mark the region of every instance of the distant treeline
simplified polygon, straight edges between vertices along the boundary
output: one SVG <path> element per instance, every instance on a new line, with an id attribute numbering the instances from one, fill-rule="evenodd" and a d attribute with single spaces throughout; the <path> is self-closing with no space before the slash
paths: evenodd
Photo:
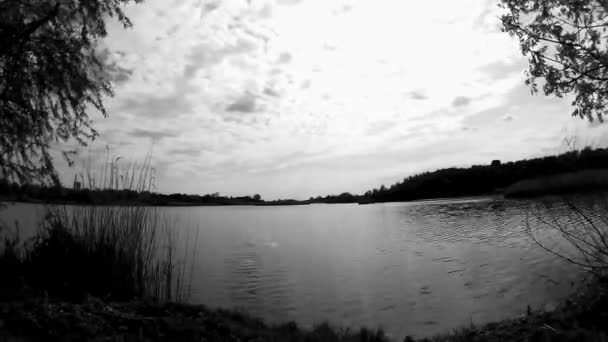
<path id="1" fill-rule="evenodd" d="M 505 189 L 511 185 L 524 180 L 544 178 L 558 174 L 590 169 L 608 169 L 608 149 L 596 149 L 586 148 L 580 151 L 573 151 L 553 156 L 503 163 L 497 160 L 488 165 L 475 165 L 469 168 L 449 168 L 423 173 L 405 178 L 404 180 L 389 187 L 382 186 L 378 189 L 374 189 L 366 192 L 362 197 L 374 202 L 403 201 L 431 198 L 471 196 L 503 193 Z M 568 189 L 569 192 L 577 189 Z M 540 190 L 537 194 L 541 194 Z"/>
<path id="2" fill-rule="evenodd" d="M 177 193 L 168 195 L 154 192 L 144 191 L 139 192 L 132 190 L 113 190 L 83 189 L 77 190 L 64 187 L 46 187 L 30 184 L 20 185 L 0 180 L 0 197 L 9 200 L 29 202 L 62 203 L 105 204 L 131 204 L 164 205 L 252 205 L 265 203 L 258 195 L 251 196 L 233 197 L 221 196 L 218 194 L 196 195 L 180 194 Z"/>
<path id="3" fill-rule="evenodd" d="M 586 180 L 572 181 L 573 176 L 554 178 L 555 174 L 576 173 L 579 177 L 589 178 L 586 173 L 576 172 L 581 170 L 600 169 L 608 169 L 608 149 L 586 149 L 579 151 L 568 152 L 559 155 L 505 163 L 495 160 L 487 165 L 477 165 L 467 168 L 448 168 L 414 175 L 388 187 L 384 186 L 368 191 L 362 195 L 355 195 L 347 192 L 337 195 L 320 196 L 301 201 L 290 199 L 283 199 L 268 201 L 263 200 L 260 195 L 234 197 L 222 196 L 217 193 L 204 195 L 194 195 L 174 193 L 169 195 L 146 191 L 122 190 L 98 190 L 84 189 L 76 190 L 64 187 L 46 187 L 30 184 L 20 185 L 0 180 L 0 199 L 31 202 L 105 204 L 190 205 L 297 205 L 317 203 L 364 203 L 402 201 L 421 199 L 499 194 L 505 193 L 512 196 L 540 195 L 547 192 L 574 191 Z M 594 188 L 608 184 L 608 176 L 606 181 L 601 180 L 603 172 L 595 171 L 592 184 Z M 561 187 L 561 178 L 567 179 L 570 185 Z M 544 191 L 545 183 L 550 184 L 550 191 Z M 553 177 L 549 183 L 544 181 L 547 177 Z"/>
<path id="4" fill-rule="evenodd" d="M 136 204 L 165 206 L 208 205 L 298 205 L 316 203 L 355 203 L 359 197 L 347 193 L 336 196 L 332 195 L 304 201 L 300 201 L 292 199 L 284 199 L 264 201 L 258 193 L 252 196 L 222 196 L 218 193 L 203 195 L 196 195 L 176 193 L 168 195 L 154 192 L 144 191 L 105 189 L 81 189 L 77 190 L 64 187 L 48 187 L 32 184 L 21 185 L 0 180 L 0 200 L 6 200 L 26 202 L 58 203 L 105 204 Z"/>

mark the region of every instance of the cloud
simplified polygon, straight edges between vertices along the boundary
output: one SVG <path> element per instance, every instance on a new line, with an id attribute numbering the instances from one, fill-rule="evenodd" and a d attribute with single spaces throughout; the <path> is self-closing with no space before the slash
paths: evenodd
<path id="1" fill-rule="evenodd" d="M 204 149 L 194 148 L 176 148 L 178 149 L 173 149 L 169 150 L 169 153 L 173 155 L 184 155 L 188 156 L 195 157 L 199 156 L 201 154 L 201 150 L 206 150 L 203 148 Z"/>
<path id="2" fill-rule="evenodd" d="M 507 113 L 508 114 L 505 114 L 502 118 L 502 120 L 509 122 L 514 120 L 516 117 L 512 115 Z"/>
<path id="3" fill-rule="evenodd" d="M 244 122 L 243 116 L 239 115 L 224 115 L 222 118 L 223 121 L 228 123 L 232 123 L 241 124 Z"/>
<path id="4" fill-rule="evenodd" d="M 488 1 L 482 6 L 484 6 L 482 10 L 479 14 L 475 19 L 473 25 L 474 28 L 486 28 L 487 24 L 487 20 L 493 13 L 494 6 L 492 1 Z"/>
<path id="5" fill-rule="evenodd" d="M 386 120 L 384 121 L 380 121 L 372 122 L 367 128 L 364 134 L 368 136 L 377 135 L 388 130 L 389 130 L 397 124 L 393 121 Z"/>
<path id="6" fill-rule="evenodd" d="M 176 137 L 178 136 L 177 132 L 169 131 L 157 131 L 137 128 L 128 133 L 129 135 L 134 137 L 141 138 L 149 138 L 153 140 L 151 141 L 157 142 L 163 139 Z"/>
<path id="7" fill-rule="evenodd" d="M 418 124 L 408 128 L 406 131 L 401 134 L 391 137 L 389 141 L 392 143 L 397 142 L 403 142 L 407 140 L 413 140 L 421 138 L 427 136 L 435 135 L 438 131 L 437 125 L 430 123 L 421 123 L 423 124 Z"/>
<path id="8" fill-rule="evenodd" d="M 256 112 L 258 109 L 257 101 L 257 97 L 253 94 L 247 91 L 224 109 L 228 112 L 236 112 L 249 113 Z"/>
<path id="9" fill-rule="evenodd" d="M 463 126 L 482 128 L 484 130 L 488 128 L 495 129 L 497 122 L 509 122 L 514 125 L 519 129 L 518 136 L 524 136 L 529 133 L 536 130 L 537 134 L 544 134 L 549 132 L 549 128 L 554 129 L 555 126 L 572 120 L 568 114 L 569 105 L 567 100 L 563 99 L 556 99 L 552 97 L 531 95 L 528 88 L 524 86 L 516 86 L 506 93 L 503 102 L 470 115 L 465 116 L 462 121 Z M 554 124 L 549 124 L 546 122 L 548 117 L 552 117 L 555 113 L 562 113 L 566 116 L 556 119 L 552 119 Z M 522 113 L 533 113 L 533 115 L 526 115 L 526 120 L 518 120 Z"/>
<path id="10" fill-rule="evenodd" d="M 259 12 L 259 17 L 263 19 L 267 19 L 271 17 L 272 17 L 273 8 L 272 7 L 268 2 L 267 4 L 265 4 Z"/>
<path id="11" fill-rule="evenodd" d="M 599 127 L 604 125 L 603 122 L 600 121 L 596 119 L 591 120 L 593 121 L 587 121 L 587 123 L 588 127 L 593 128 Z"/>
<path id="12" fill-rule="evenodd" d="M 508 63 L 504 61 L 498 61 L 484 65 L 478 68 L 478 70 L 490 77 L 493 80 L 499 80 L 507 77 L 515 73 L 521 73 L 523 76 L 523 72 L 526 68 L 527 64 L 523 61 L 520 60 L 512 63 Z"/>
<path id="13" fill-rule="evenodd" d="M 418 90 L 416 91 L 412 91 L 408 93 L 410 98 L 416 100 L 424 100 L 428 99 L 428 96 L 422 91 Z"/>
<path id="14" fill-rule="evenodd" d="M 209 13 L 219 8 L 220 7 L 220 3 L 218 2 L 209 2 L 204 5 L 204 11 L 207 13 Z"/>
<path id="15" fill-rule="evenodd" d="M 339 7 L 332 10 L 332 14 L 336 15 L 340 15 L 345 14 L 349 12 L 353 9 L 352 5 L 348 4 L 344 4 Z"/>
<path id="16" fill-rule="evenodd" d="M 463 96 L 457 96 L 452 102 L 452 106 L 457 107 L 464 106 L 468 105 L 471 101 L 471 99 L 467 97 Z"/>
<path id="17" fill-rule="evenodd" d="M 125 53 L 121 51 L 115 52 L 116 56 L 112 56 L 109 50 L 106 48 L 99 52 L 98 58 L 104 66 L 104 70 L 107 74 L 110 80 L 111 81 L 120 84 L 124 83 L 129 80 L 133 73 L 133 69 L 127 68 L 120 65 L 117 59 L 124 58 Z"/>
<path id="18" fill-rule="evenodd" d="M 121 84 L 127 82 L 133 74 L 133 70 L 121 67 L 117 65 L 116 65 L 114 70 L 116 71 L 111 75 L 111 80 L 116 83 Z"/>
<path id="19" fill-rule="evenodd" d="M 285 64 L 289 63 L 292 59 L 292 55 L 288 52 L 284 52 L 280 54 L 277 60 L 277 64 Z"/>
<path id="20" fill-rule="evenodd" d="M 285 5 L 295 5 L 301 2 L 303 0 L 278 0 L 276 1 L 278 4 Z"/>
<path id="21" fill-rule="evenodd" d="M 221 63 L 226 57 L 233 55 L 246 54 L 251 52 L 257 50 L 258 46 L 253 40 L 247 39 L 240 37 L 235 44 L 219 48 L 213 46 L 209 43 L 202 43 L 194 47 L 190 52 L 187 59 L 188 61 L 184 67 L 183 72 L 184 77 L 192 78 L 199 69 Z"/>
<path id="22" fill-rule="evenodd" d="M 193 110 L 192 104 L 188 101 L 183 93 L 178 93 L 164 96 L 144 95 L 135 95 L 127 99 L 121 104 L 118 106 L 117 110 L 128 113 L 131 113 L 137 116 L 156 118 L 174 117 L 183 114 L 192 112 Z"/>
<path id="23" fill-rule="evenodd" d="M 279 97 L 280 95 L 280 93 L 276 90 L 270 87 L 266 87 L 263 92 L 267 95 L 270 96 L 275 97 Z"/>
<path id="24" fill-rule="evenodd" d="M 167 29 L 167 36 L 173 35 L 173 34 L 177 32 L 179 28 L 179 24 L 177 24 L 173 25 L 168 31 Z"/>
<path id="25" fill-rule="evenodd" d="M 325 42 L 322 47 L 323 47 L 324 50 L 329 51 L 335 51 L 337 47 L 334 45 L 327 42 Z"/>
<path id="26" fill-rule="evenodd" d="M 310 81 L 312 80 L 307 79 L 303 81 L 302 81 L 300 85 L 300 89 L 306 89 L 310 88 L 312 82 Z"/>

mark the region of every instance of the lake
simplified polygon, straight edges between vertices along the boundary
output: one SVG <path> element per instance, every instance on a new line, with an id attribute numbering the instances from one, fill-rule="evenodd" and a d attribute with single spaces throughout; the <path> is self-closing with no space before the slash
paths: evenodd
<path id="1" fill-rule="evenodd" d="M 327 321 L 335 325 L 381 327 L 394 339 L 403 339 L 404 335 L 426 336 L 473 323 L 482 323 L 525 314 L 528 305 L 533 309 L 551 308 L 573 291 L 580 274 L 576 268 L 538 247 L 526 232 L 526 214 L 533 202 L 483 198 L 364 205 L 346 204 L 267 207 L 161 207 L 170 217 L 178 217 L 181 237 L 197 245 L 190 301 L 214 307 L 242 308 L 271 322 L 295 321 L 304 326 Z M 6 223 L 18 220 L 23 235 L 31 234 L 45 211 L 41 205 L 18 203 L 1 210 L 0 215 Z"/>

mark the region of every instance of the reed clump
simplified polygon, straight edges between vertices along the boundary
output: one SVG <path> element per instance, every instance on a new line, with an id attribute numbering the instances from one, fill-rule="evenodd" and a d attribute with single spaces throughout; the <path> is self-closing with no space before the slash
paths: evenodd
<path id="1" fill-rule="evenodd" d="M 3 245 L 0 252 L 0 270 L 10 281 L 2 285 L 4 295 L 27 289 L 36 293 L 69 300 L 81 299 L 88 295 L 115 300 L 148 299 L 159 301 L 182 301 L 188 294 L 186 278 L 188 249 L 186 244 L 183 250 L 183 255 L 177 256 L 178 239 L 175 221 L 163 216 L 155 207 L 135 206 L 80 206 L 71 208 L 49 209 L 45 221 L 34 238 L 21 243 L 18 237 L 5 234 Z"/>
<path id="2" fill-rule="evenodd" d="M 188 239 L 180 239 L 177 220 L 167 216 L 154 207 L 130 204 L 126 205 L 91 205 L 63 207 L 47 207 L 47 214 L 35 237 L 20 242 L 18 226 L 13 232 L 5 225 L 0 224 L 0 273 L 3 277 L 0 287 L 0 299 L 5 299 L 32 292 L 64 299 L 78 299 L 88 295 L 115 300 L 150 299 L 157 301 L 182 301 L 188 296 L 190 281 L 185 277 L 192 269 L 196 248 L 189 249 Z M 154 169 L 151 165 L 151 154 L 147 154 L 142 167 L 130 166 L 123 174 L 119 172 L 118 161 L 120 157 L 113 158 L 109 164 L 109 149 L 104 167 L 96 183 L 90 168 L 81 174 L 82 184 L 87 184 L 92 189 L 104 189 L 109 191 L 126 190 L 139 194 L 149 192 L 154 185 Z M 183 248 L 178 244 L 185 241 Z"/>

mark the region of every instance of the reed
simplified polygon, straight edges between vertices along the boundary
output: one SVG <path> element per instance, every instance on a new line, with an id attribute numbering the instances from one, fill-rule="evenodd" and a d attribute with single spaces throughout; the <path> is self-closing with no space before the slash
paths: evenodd
<path id="1" fill-rule="evenodd" d="M 189 238 L 183 239 L 178 234 L 179 221 L 164 214 L 158 208 L 131 204 L 119 206 L 93 205 L 62 207 L 48 207 L 46 217 L 36 236 L 25 242 L 19 241 L 18 235 L 11 236 L 7 228 L 0 226 L 0 267 L 0 273 L 10 279 L 22 279 L 9 286 L 0 285 L 0 292 L 8 293 L 20 288 L 21 281 L 32 290 L 67 299 L 91 295 L 118 300 L 127 300 L 135 298 L 144 298 L 159 301 L 184 301 L 189 294 L 196 246 L 188 244 Z M 150 191 L 154 185 L 154 169 L 151 165 L 151 153 L 147 154 L 142 165 L 130 164 L 121 170 L 119 166 L 120 157 L 110 157 L 109 148 L 106 152 L 106 162 L 99 177 L 101 183 L 97 185 L 92 171 L 83 164 L 83 169 L 78 178 L 85 184 L 102 189 L 117 190 L 121 188 L 141 192 Z M 178 250 L 183 251 L 183 255 L 177 256 Z M 183 249 L 178 247 L 183 242 Z"/>
<path id="2" fill-rule="evenodd" d="M 17 238 L 6 237 L 0 251 L 0 272 L 12 279 L 21 279 L 33 291 L 64 299 L 79 299 L 89 295 L 117 300 L 148 299 L 155 301 L 184 301 L 189 294 L 188 267 L 189 244 L 183 247 L 184 258 L 176 258 L 180 240 L 176 228 L 177 221 L 164 217 L 155 207 L 133 206 L 80 206 L 67 208 L 50 209 L 45 220 L 36 237 L 19 247 Z M 17 285 L 11 284 L 12 291 L 16 289 Z"/>
<path id="3" fill-rule="evenodd" d="M 74 176 L 74 181 L 79 181 L 83 189 L 87 188 L 91 190 L 130 190 L 140 192 L 150 192 L 156 188 L 156 170 L 152 165 L 152 152 L 146 153 L 144 160 L 141 164 L 130 162 L 124 162 L 124 158 L 118 155 L 114 156 L 110 153 L 110 148 L 106 146 L 105 160 L 98 173 L 93 172 L 90 153 L 86 161 L 82 159 L 82 168 Z"/>

